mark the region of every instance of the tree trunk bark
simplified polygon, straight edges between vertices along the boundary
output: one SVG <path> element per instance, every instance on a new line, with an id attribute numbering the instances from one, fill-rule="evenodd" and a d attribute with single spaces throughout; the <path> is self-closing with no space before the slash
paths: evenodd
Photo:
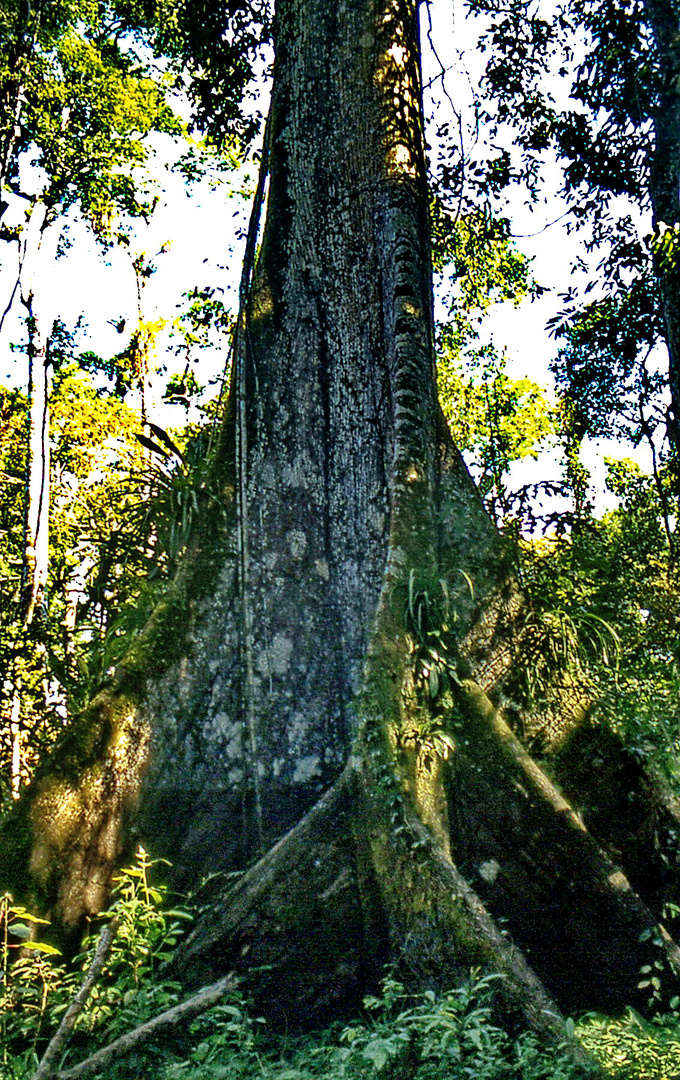
<path id="1" fill-rule="evenodd" d="M 12 746 L 11 789 L 13 800 L 19 798 L 23 777 L 23 758 L 26 736 L 26 725 L 22 723 L 22 713 L 26 711 L 22 698 L 27 677 L 26 662 L 21 654 L 29 642 L 34 648 L 34 655 L 28 665 L 30 671 L 36 661 L 44 672 L 45 646 L 39 639 L 45 612 L 49 551 L 50 459 L 49 426 L 49 379 L 48 334 L 36 311 L 32 286 L 28 284 L 21 297 L 27 315 L 28 347 L 28 429 L 24 499 L 24 532 L 17 620 L 2 692 L 6 696 L 5 713 L 11 708 L 10 733 Z M 39 250 L 46 219 L 46 206 L 36 199 L 26 224 L 21 262 L 28 258 L 29 264 Z"/>
<path id="2" fill-rule="evenodd" d="M 417 9 L 413 0 L 281 0 L 277 8 L 274 86 L 267 136 L 268 182 L 265 223 L 257 262 L 246 266 L 233 384 L 216 467 L 229 522 L 206 506 L 177 579 L 113 678 L 81 716 L 2 833 L 3 885 L 31 872 L 35 899 L 67 927 L 102 907 L 120 851 L 137 836 L 172 858 L 180 880 L 243 866 L 287 833 L 236 885 L 218 893 L 175 964 L 183 975 L 274 964 L 263 992 L 300 1016 L 316 997 L 326 1011 L 351 988 L 357 994 L 385 955 L 399 959 L 412 982 L 445 984 L 480 962 L 503 972 L 506 996 L 547 1036 L 564 1033 L 556 1007 L 640 1005 L 639 966 L 663 957 L 665 992 L 677 982 L 678 950 L 622 872 L 523 748 L 495 707 L 513 662 L 513 628 L 523 607 L 506 552 L 446 431 L 436 400 L 427 198 L 420 104 Z M 574 726 L 583 714 L 583 690 L 562 704 L 560 726 Z M 256 221 L 247 251 L 256 251 Z"/>
<path id="3" fill-rule="evenodd" d="M 49 533 L 50 470 L 49 417 L 49 382 L 48 335 L 36 312 L 32 291 L 24 299 L 28 322 L 29 392 L 29 430 L 25 503 L 25 527 L 21 585 L 20 616 L 23 625 L 28 628 L 36 616 L 40 615 L 44 604 L 48 570 Z"/>
<path id="4" fill-rule="evenodd" d="M 654 149 L 650 173 L 650 190 L 655 228 L 662 224 L 672 227 L 680 222 L 680 13 L 676 0 L 645 0 L 645 11 L 656 44 L 660 83 L 654 116 Z M 662 299 L 665 333 L 669 356 L 669 385 L 671 397 L 669 435 L 676 457 L 680 456 L 680 263 L 670 267 L 658 265 L 658 274 Z"/>
<path id="5" fill-rule="evenodd" d="M 5 43 L 7 59 L 5 79 L 0 83 L 0 220 L 8 206 L 3 197 L 12 173 L 16 165 L 16 151 L 21 135 L 22 113 L 25 105 L 26 79 L 39 33 L 42 13 L 42 2 L 26 5 L 14 28 L 15 40 Z"/>
<path id="6" fill-rule="evenodd" d="M 389 553 L 391 589 L 407 561 L 437 578 L 436 478 L 440 468 L 434 377 L 427 203 L 419 107 L 415 12 L 354 3 L 333 14 L 321 3 L 283 3 L 277 13 L 275 78 L 268 133 L 269 177 L 265 227 L 248 297 L 224 439 L 227 459 L 224 486 L 233 494 L 234 548 L 195 623 L 196 640 L 185 664 L 173 668 L 148 691 L 155 745 L 143 795 L 144 813 L 168 821 L 169 845 L 200 866 L 206 858 L 246 862 L 290 827 L 341 772 L 357 727 L 354 704 Z M 469 551 L 456 523 L 454 563 L 474 577 L 481 605 L 494 582 L 499 544 L 458 458 L 456 481 L 449 483 L 450 523 L 464 512 Z M 413 522 L 394 538 L 392 505 L 410 488 L 419 491 Z M 190 804 L 192 826 L 183 839 L 172 831 L 177 807 Z"/>

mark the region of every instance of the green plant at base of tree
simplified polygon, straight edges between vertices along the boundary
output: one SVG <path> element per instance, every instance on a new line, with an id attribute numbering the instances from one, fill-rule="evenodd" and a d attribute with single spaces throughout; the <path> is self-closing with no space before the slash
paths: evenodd
<path id="1" fill-rule="evenodd" d="M 364 998 L 362 1011 L 351 1019 L 309 1033 L 281 1034 L 252 1014 L 242 994 L 236 991 L 182 1030 L 146 1044 L 106 1069 L 106 1080 L 242 1080 L 258 1075 L 265 1080 L 490 1080 L 568 1080 L 584 1074 L 575 1067 L 572 1054 L 549 1049 L 507 1017 L 496 993 L 501 976 L 474 971 L 449 992 L 412 995 L 391 974 L 384 978 L 378 992 Z M 169 959 L 190 913 L 185 907 L 166 909 L 167 888 L 151 882 L 159 863 L 139 847 L 135 861 L 119 873 L 115 901 L 105 916 L 120 921 L 117 933 L 100 978 L 76 1023 L 72 1043 L 61 1067 L 68 1067 L 181 1000 L 180 986 L 162 979 L 162 964 Z M 3 1080 L 30 1080 L 51 1029 L 55 1028 L 92 962 L 98 935 L 93 931 L 70 971 L 50 944 L 28 940 L 30 930 L 47 925 L 5 896 L 0 903 L 2 966 Z M 672 1080 L 680 1067 L 680 1042 L 677 1011 L 645 1022 L 633 1009 L 617 1020 L 590 1015 L 567 1026 L 613 1080 Z M 28 945 L 30 951 L 11 963 L 10 951 Z"/>
<path id="2" fill-rule="evenodd" d="M 644 1020 L 635 1010 L 629 1009 L 622 1018 L 613 1018 L 591 1015 L 584 1018 L 578 1025 L 576 1030 L 580 1040 L 605 1072 L 618 1080 L 673 1080 L 680 1072 L 680 1036 L 677 1013 L 650 1021 Z"/>

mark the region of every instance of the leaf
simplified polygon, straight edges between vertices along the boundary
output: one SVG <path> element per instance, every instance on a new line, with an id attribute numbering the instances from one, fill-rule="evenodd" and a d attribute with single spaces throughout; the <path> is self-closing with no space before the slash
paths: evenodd
<path id="1" fill-rule="evenodd" d="M 147 425 L 153 433 L 180 461 L 184 462 L 185 457 L 165 430 L 149 421 L 145 421 Z"/>
<path id="2" fill-rule="evenodd" d="M 466 582 L 470 593 L 470 597 L 474 602 L 475 594 L 474 585 L 469 575 L 463 570 L 459 568 L 458 572 L 462 575 Z"/>
<path id="3" fill-rule="evenodd" d="M 428 685 L 429 694 L 432 699 L 436 698 L 439 688 L 439 678 L 436 666 L 434 664 L 429 672 Z"/>
<path id="4" fill-rule="evenodd" d="M 469 1040 L 479 1051 L 483 1051 L 482 1031 L 478 1028 L 467 1028 L 466 1034 Z"/>
<path id="5" fill-rule="evenodd" d="M 27 941 L 22 947 L 35 951 L 40 952 L 46 955 L 61 956 L 60 950 L 53 946 L 47 943 L 38 941 L 33 942 Z"/>
<path id="6" fill-rule="evenodd" d="M 219 1011 L 221 1014 L 231 1016 L 236 1019 L 241 1019 L 243 1014 L 241 1009 L 232 1005 L 225 1004 L 219 1006 Z"/>
<path id="7" fill-rule="evenodd" d="M 367 1060 L 373 1063 L 377 1071 L 382 1070 L 390 1059 L 395 1056 L 395 1047 L 389 1040 L 377 1038 L 368 1043 L 364 1048 L 361 1055 Z"/>
<path id="8" fill-rule="evenodd" d="M 14 909 L 15 913 L 21 915 L 22 919 L 34 924 L 49 925 L 49 920 L 41 918 L 31 914 L 22 908 Z"/>
<path id="9" fill-rule="evenodd" d="M 140 433 L 135 433 L 134 437 L 139 443 L 152 452 L 167 460 L 170 456 L 169 452 L 165 449 L 146 436 Z"/>
<path id="10" fill-rule="evenodd" d="M 21 939 L 28 939 L 30 936 L 31 930 L 25 923 L 14 923 L 9 927 L 9 931 L 12 935 Z"/>

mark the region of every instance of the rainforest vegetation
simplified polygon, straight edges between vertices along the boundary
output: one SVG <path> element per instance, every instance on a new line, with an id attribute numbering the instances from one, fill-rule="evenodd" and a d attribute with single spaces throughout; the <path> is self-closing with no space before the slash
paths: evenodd
<path id="1" fill-rule="evenodd" d="M 0 224 L 3 348 L 25 371 L 0 383 L 0 1006 L 2 1077 L 306 1078 L 669 1078 L 680 1075 L 680 577 L 677 524 L 680 489 L 680 9 L 675 0 L 471 0 L 455 6 L 451 39 L 437 30 L 445 0 L 200 0 L 0 0 Z M 148 314 L 145 290 L 168 251 L 146 252 L 140 239 L 177 176 L 249 202 L 238 296 L 232 306 L 216 281 L 193 281 L 178 307 Z M 84 316 L 70 326 L 53 307 L 50 287 L 68 249 L 93 244 L 106 264 L 124 257 L 135 284 L 135 316 L 121 317 L 112 283 L 110 317 L 120 348 L 106 350 Z M 553 356 L 520 378 L 492 320 L 500 305 L 526 306 L 551 296 Z M 513 220 L 521 203 L 540 213 L 558 199 L 553 282 L 535 270 Z M 576 253 L 566 287 L 560 237 Z M 617 448 L 593 470 L 599 439 Z M 527 460 L 549 470 L 528 482 Z"/>

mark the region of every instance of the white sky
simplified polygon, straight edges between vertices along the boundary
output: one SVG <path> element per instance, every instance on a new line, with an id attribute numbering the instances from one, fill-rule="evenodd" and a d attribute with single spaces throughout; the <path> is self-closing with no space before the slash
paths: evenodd
<path id="1" fill-rule="evenodd" d="M 228 182 L 215 188 L 208 179 L 186 188 L 181 177 L 162 168 L 162 196 L 148 225 L 141 221 L 134 226 L 130 250 L 133 258 L 143 251 L 150 259 L 164 246 L 168 249 L 154 260 L 158 271 L 148 279 L 143 292 L 144 317 L 148 320 L 163 317 L 172 320 L 186 290 L 207 285 L 223 288 L 226 306 L 235 306 L 235 288 L 239 278 L 242 241 L 237 234 L 245 222 L 248 208 L 244 199 L 226 191 Z M 137 303 L 135 276 L 127 249 L 114 246 L 104 252 L 96 244 L 85 226 L 74 215 L 69 224 L 70 248 L 55 263 L 48 259 L 40 268 L 40 302 L 47 307 L 46 318 L 59 317 L 68 326 L 73 326 L 81 315 L 89 328 L 83 346 L 107 358 L 125 348 L 135 324 Z M 13 382 L 26 383 L 25 357 L 8 351 L 8 341 L 20 341 L 23 335 L 18 305 L 15 319 L 9 321 L 2 336 L 3 371 Z M 0 271 L 0 302 L 4 308 L 17 268 L 16 245 L 2 245 Z M 206 358 L 206 371 L 196 372 L 201 383 L 220 374 L 220 357 Z M 158 137 L 159 155 L 169 156 L 174 151 L 170 137 Z M 111 322 L 126 318 L 127 331 L 120 336 Z M 181 422 L 181 416 L 175 415 L 174 422 Z"/>

